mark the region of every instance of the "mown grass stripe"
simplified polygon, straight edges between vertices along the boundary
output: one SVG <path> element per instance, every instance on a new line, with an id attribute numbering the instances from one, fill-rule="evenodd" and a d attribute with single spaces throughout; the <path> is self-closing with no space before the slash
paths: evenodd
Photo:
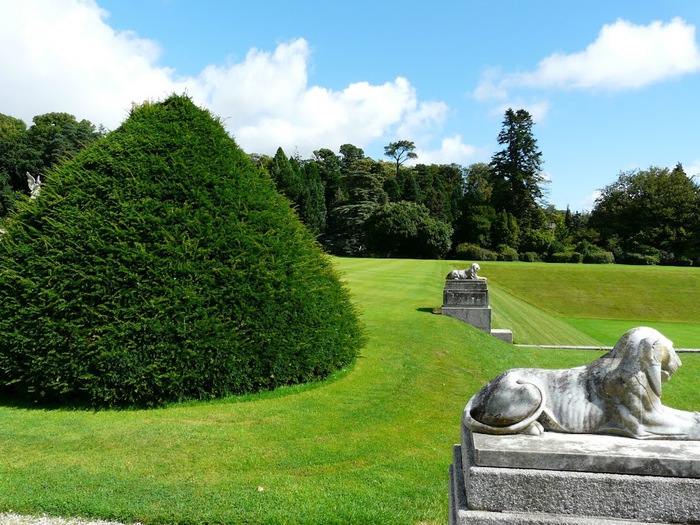
<path id="1" fill-rule="evenodd" d="M 453 444 L 459 441 L 461 411 L 469 397 L 489 379 L 507 368 L 528 367 L 564 368 L 589 362 L 602 352 L 520 348 L 506 344 L 463 323 L 425 310 L 441 304 L 445 274 L 463 262 L 362 259 L 334 259 L 362 312 L 368 341 L 355 365 L 332 380 L 309 387 L 295 387 L 268 394 L 203 403 L 193 402 L 153 410 L 109 411 L 46 410 L 14 406 L 6 399 L 0 408 L 0 492 L 0 511 L 67 516 L 97 517 L 126 522 L 160 523 L 325 524 L 444 524 L 447 516 L 447 479 Z M 664 403 L 684 409 L 700 409 L 700 389 L 695 388 L 700 371 L 699 355 L 682 355 L 684 365 L 664 389 Z M 482 271 L 494 289 L 500 289 L 500 276 L 528 265 L 506 264 L 498 272 Z M 525 317 L 537 304 L 512 301 Z"/>

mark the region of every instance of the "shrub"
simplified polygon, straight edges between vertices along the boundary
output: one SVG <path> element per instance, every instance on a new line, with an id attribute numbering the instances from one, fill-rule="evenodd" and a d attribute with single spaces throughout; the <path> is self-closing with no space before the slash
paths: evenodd
<path id="1" fill-rule="evenodd" d="M 498 260 L 498 254 L 495 252 L 473 244 L 463 243 L 456 246 L 455 251 L 455 255 L 458 259 L 482 261 L 494 261 Z"/>
<path id="2" fill-rule="evenodd" d="M 354 360 L 362 339 L 354 309 L 330 262 L 268 177 L 263 177 L 215 118 L 183 96 L 172 96 L 160 103 L 147 103 L 135 109 L 117 130 L 53 171 L 37 200 L 23 202 L 5 224 L 7 232 L 0 243 L 0 383 L 9 393 L 40 402 L 75 402 L 100 406 L 153 406 L 186 399 L 206 399 L 244 393 L 321 378 Z"/>
<path id="3" fill-rule="evenodd" d="M 619 262 L 623 264 L 634 265 L 658 265 L 660 261 L 659 255 L 651 254 L 627 253 L 623 253 L 619 259 Z"/>
<path id="4" fill-rule="evenodd" d="M 525 252 L 544 253 L 548 251 L 550 246 L 554 240 L 554 235 L 552 230 L 538 230 L 528 229 L 523 233 L 519 248 Z"/>
<path id="5" fill-rule="evenodd" d="M 519 260 L 519 255 L 517 251 L 513 248 L 509 246 L 505 245 L 499 245 L 497 248 L 498 260 L 503 261 L 508 261 L 510 262 Z"/>
<path id="6" fill-rule="evenodd" d="M 582 253 L 574 252 L 558 252 L 550 255 L 550 262 L 559 263 L 581 263 L 583 259 Z"/>
<path id="7" fill-rule="evenodd" d="M 583 263 L 590 264 L 613 264 L 615 261 L 615 259 L 612 252 L 605 251 L 601 250 L 592 250 L 587 253 L 583 255 Z"/>
<path id="8" fill-rule="evenodd" d="M 524 262 L 539 262 L 541 261 L 541 257 L 536 253 L 531 251 L 523 253 L 520 256 L 520 260 Z"/>
<path id="9" fill-rule="evenodd" d="M 659 264 L 663 265 L 672 266 L 693 266 L 693 259 L 683 256 L 677 257 L 675 254 L 666 252 L 661 252 Z"/>
<path id="10" fill-rule="evenodd" d="M 368 217 L 364 224 L 366 246 L 368 253 L 382 257 L 431 258 L 443 258 L 449 250 L 451 245 L 452 228 L 446 223 L 432 218 L 427 207 L 413 202 L 401 201 L 380 206 Z"/>

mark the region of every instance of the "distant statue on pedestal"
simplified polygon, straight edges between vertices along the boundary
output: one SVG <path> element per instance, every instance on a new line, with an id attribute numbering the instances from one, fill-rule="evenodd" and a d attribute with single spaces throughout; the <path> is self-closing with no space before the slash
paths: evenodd
<path id="1" fill-rule="evenodd" d="M 462 270 L 454 270 L 449 273 L 446 278 L 449 279 L 459 279 L 482 280 L 486 280 L 486 278 L 477 276 L 477 272 L 481 269 L 478 263 L 473 263 L 468 269 Z"/>
<path id="2" fill-rule="evenodd" d="M 38 197 L 41 189 L 42 183 L 39 175 L 35 178 L 28 172 L 26 172 L 27 179 L 30 192 L 30 199 L 34 199 Z"/>

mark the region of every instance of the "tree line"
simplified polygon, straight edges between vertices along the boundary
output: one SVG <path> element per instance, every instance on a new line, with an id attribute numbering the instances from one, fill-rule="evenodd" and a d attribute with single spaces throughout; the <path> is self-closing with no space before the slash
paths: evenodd
<path id="1" fill-rule="evenodd" d="M 672 168 L 654 167 L 620 173 L 614 182 L 602 189 L 591 211 L 558 210 L 547 202 L 546 179 L 542 171 L 543 159 L 534 134 L 532 116 L 525 110 L 507 109 L 497 139 L 499 147 L 489 163 L 459 164 L 420 164 L 413 141 L 401 140 L 385 145 L 385 160 L 368 158 L 362 149 L 352 144 L 341 145 L 337 153 L 327 148 L 316 149 L 306 160 L 297 153 L 288 156 L 280 147 L 274 155 L 248 154 L 257 167 L 274 181 L 279 192 L 286 196 L 302 220 L 329 254 L 368 257 L 454 258 L 474 260 L 512 260 L 566 262 L 692 265 L 700 263 L 700 190 L 695 180 L 686 175 L 680 163 Z M 31 127 L 12 117 L 0 115 L 0 217 L 8 212 L 18 194 L 27 193 L 25 172 L 44 175 L 53 164 L 104 136 L 104 129 L 59 112 L 35 117 Z M 408 167 L 407 160 L 417 161 Z"/>

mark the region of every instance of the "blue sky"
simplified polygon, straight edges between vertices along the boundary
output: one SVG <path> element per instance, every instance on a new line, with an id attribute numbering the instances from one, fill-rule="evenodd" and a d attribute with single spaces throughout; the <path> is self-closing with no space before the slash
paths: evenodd
<path id="1" fill-rule="evenodd" d="M 384 146 L 398 139 L 414 140 L 419 162 L 468 164 L 488 161 L 498 148 L 496 141 L 506 108 L 527 109 L 536 121 L 533 130 L 543 156 L 550 202 L 559 208 L 590 209 L 596 191 L 613 182 L 621 170 L 683 164 L 689 176 L 700 173 L 698 138 L 700 78 L 700 2 L 693 0 L 591 0 L 584 2 L 529 0 L 339 1 L 133 0 L 0 0 L 0 112 L 30 121 L 35 115 L 62 110 L 114 130 L 127 115 L 132 104 L 184 91 L 224 120 L 227 128 L 246 152 L 273 154 L 278 146 L 308 159 L 314 150 L 350 143 L 364 149 L 367 155 L 381 160 Z"/>

